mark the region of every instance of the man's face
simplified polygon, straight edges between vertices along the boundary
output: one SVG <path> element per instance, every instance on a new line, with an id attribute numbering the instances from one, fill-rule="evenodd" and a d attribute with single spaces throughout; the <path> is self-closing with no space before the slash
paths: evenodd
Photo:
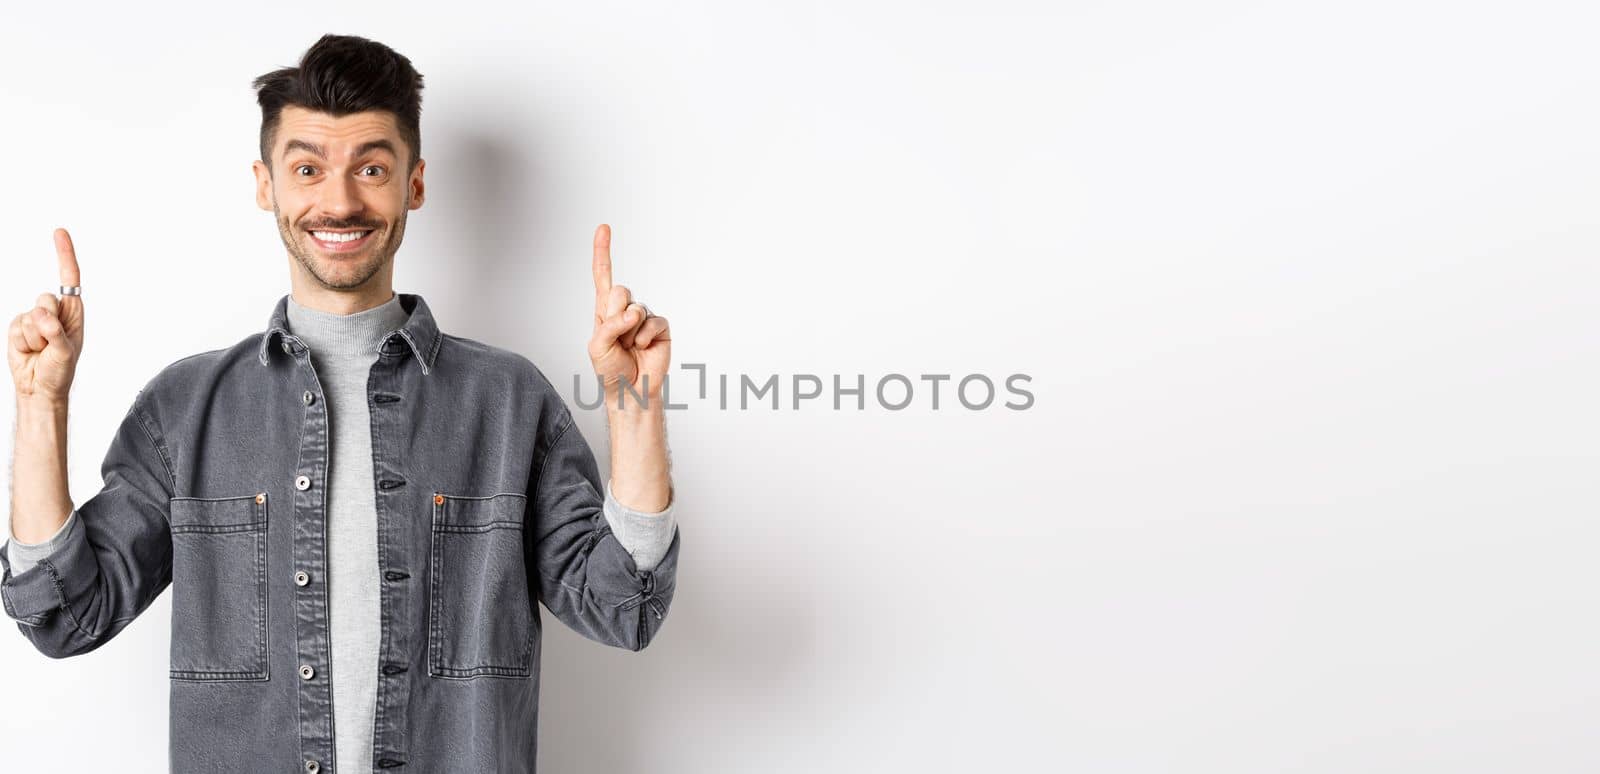
<path id="1" fill-rule="evenodd" d="M 282 111 L 274 142 L 270 169 L 260 161 L 255 162 L 258 207 L 275 212 L 280 234 L 289 253 L 314 281 L 329 289 L 353 289 L 361 286 L 389 265 L 402 242 L 408 210 L 419 208 L 423 201 L 423 161 L 407 176 L 405 166 L 412 151 L 399 135 L 394 115 L 386 111 L 369 111 L 340 117 L 289 105 Z"/>

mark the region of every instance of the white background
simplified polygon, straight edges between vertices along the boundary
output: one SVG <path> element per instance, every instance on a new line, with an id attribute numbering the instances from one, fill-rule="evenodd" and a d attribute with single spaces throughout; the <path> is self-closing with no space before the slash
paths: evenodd
<path id="1" fill-rule="evenodd" d="M 0 26 L 0 301 L 10 317 L 58 285 L 50 229 L 70 228 L 83 266 L 88 340 L 73 393 L 70 471 L 76 503 L 98 491 L 98 463 L 137 388 L 170 361 L 258 333 L 288 284 L 287 260 L 270 215 L 255 208 L 250 170 L 260 122 L 250 79 L 296 59 L 324 31 L 373 37 L 408 55 L 424 75 L 423 145 L 429 191 L 398 256 L 396 289 L 425 295 L 446 331 L 517 349 L 564 386 L 585 369 L 591 298 L 588 240 L 597 222 L 614 224 L 617 279 L 674 324 L 674 362 L 705 363 L 712 374 L 817 375 L 1031 374 L 1032 408 L 972 411 L 922 392 L 907 410 L 831 410 L 831 400 L 742 411 L 703 400 L 669 418 L 683 548 L 678 594 L 661 636 L 641 654 L 602 648 L 555 624 L 545 631 L 540 770 L 554 772 L 1580 772 L 1600 769 L 1600 619 L 1596 226 L 1600 224 L 1600 80 L 1592 3 L 1382 2 L 387 4 L 346 11 L 323 4 L 12 6 Z M 52 662 L 0 621 L 4 770 L 159 772 L 167 765 L 168 593 L 110 644 L 82 657 Z M 605 460 L 600 414 L 585 411 L 582 428 Z"/>

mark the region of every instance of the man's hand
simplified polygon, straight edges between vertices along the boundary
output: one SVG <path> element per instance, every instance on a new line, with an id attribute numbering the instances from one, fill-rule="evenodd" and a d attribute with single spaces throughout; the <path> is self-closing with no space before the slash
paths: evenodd
<path id="1" fill-rule="evenodd" d="M 60 296 L 46 291 L 38 296 L 34 307 L 14 318 L 9 327 L 8 363 L 13 377 L 18 401 L 33 400 L 60 405 L 66 404 L 83 344 L 84 312 L 81 296 Z M 65 229 L 57 228 L 54 233 L 61 285 L 72 286 L 80 285 L 80 273 L 71 237 Z"/>
<path id="2" fill-rule="evenodd" d="M 646 318 L 644 306 L 634 301 L 627 286 L 612 284 L 612 263 L 610 253 L 610 226 L 601 223 L 594 235 L 592 265 L 595 289 L 594 329 L 589 345 L 589 353 L 596 372 L 602 379 L 608 408 L 613 409 L 625 383 L 644 399 L 623 398 L 626 410 L 638 409 L 640 400 L 647 400 L 655 409 L 670 362 L 670 333 L 667 319 L 653 314 Z"/>

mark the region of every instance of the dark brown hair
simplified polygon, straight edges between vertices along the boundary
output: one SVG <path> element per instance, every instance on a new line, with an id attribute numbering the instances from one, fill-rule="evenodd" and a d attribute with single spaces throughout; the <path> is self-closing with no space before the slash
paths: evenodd
<path id="1" fill-rule="evenodd" d="M 381 43 L 360 37 L 328 34 L 323 36 L 304 53 L 297 67 L 282 68 L 257 77 L 253 83 L 262 112 L 260 135 L 261 160 L 271 169 L 271 154 L 283 107 L 291 105 L 339 116 L 371 110 L 384 110 L 394 114 L 400 136 L 411 149 L 407 172 L 413 171 L 420 156 L 420 113 L 423 76 L 414 69 L 409 59 Z"/>

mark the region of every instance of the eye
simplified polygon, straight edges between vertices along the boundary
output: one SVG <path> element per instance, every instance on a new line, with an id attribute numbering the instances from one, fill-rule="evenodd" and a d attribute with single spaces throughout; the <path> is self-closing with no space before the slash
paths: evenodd
<path id="1" fill-rule="evenodd" d="M 313 169 L 315 168 L 308 164 L 302 164 L 295 167 L 296 174 L 299 174 L 301 170 L 308 169 Z"/>
<path id="2" fill-rule="evenodd" d="M 377 173 L 372 175 L 366 175 L 369 176 L 380 176 L 386 173 L 386 168 L 380 165 L 369 165 L 363 168 L 363 172 L 370 170 L 377 170 Z"/>

